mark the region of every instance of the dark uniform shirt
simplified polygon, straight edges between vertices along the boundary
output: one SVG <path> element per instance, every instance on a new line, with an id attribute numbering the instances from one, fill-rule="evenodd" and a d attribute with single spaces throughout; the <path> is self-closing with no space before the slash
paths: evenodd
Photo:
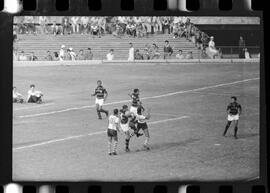
<path id="1" fill-rule="evenodd" d="M 126 110 L 121 109 L 120 111 L 121 115 L 120 116 L 121 120 L 121 124 L 127 124 L 128 122 L 128 116 L 125 115 L 126 111 Z"/>
<path id="2" fill-rule="evenodd" d="M 235 115 L 239 114 L 239 113 L 241 110 L 242 109 L 240 104 L 236 102 L 232 102 L 234 103 L 230 103 L 227 107 L 227 112 L 228 110 L 230 114 Z"/>
<path id="3" fill-rule="evenodd" d="M 131 105 L 134 107 L 138 107 L 140 102 L 139 96 L 133 93 L 131 96 L 132 100 L 132 101 Z"/>
<path id="4" fill-rule="evenodd" d="M 104 99 L 105 94 L 107 94 L 107 93 L 106 89 L 102 86 L 98 86 L 95 90 L 95 91 L 94 95 L 99 99 Z"/>
<path id="5" fill-rule="evenodd" d="M 172 46 L 164 46 L 164 53 L 172 54 L 173 52 L 172 48 L 170 47 Z"/>

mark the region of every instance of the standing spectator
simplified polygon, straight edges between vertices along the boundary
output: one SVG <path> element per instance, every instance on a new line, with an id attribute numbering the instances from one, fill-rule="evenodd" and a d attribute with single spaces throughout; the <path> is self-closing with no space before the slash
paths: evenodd
<path id="1" fill-rule="evenodd" d="M 162 22 L 164 23 L 162 23 L 163 25 L 162 29 L 163 27 L 163 33 L 170 34 L 170 26 L 169 17 L 164 17 Z"/>
<path id="2" fill-rule="evenodd" d="M 245 58 L 245 50 L 244 50 L 246 46 L 245 43 L 245 41 L 242 36 L 240 36 L 239 43 L 239 58 Z"/>
<path id="3" fill-rule="evenodd" d="M 71 19 L 71 24 L 73 33 L 80 33 L 80 32 L 79 17 L 75 16 L 71 17 L 70 21 Z"/>
<path id="4" fill-rule="evenodd" d="M 128 61 L 134 61 L 134 48 L 132 43 L 129 43 L 130 47 L 129 50 L 129 54 Z"/>
<path id="5" fill-rule="evenodd" d="M 185 57 L 181 49 L 177 51 L 179 52 L 176 54 L 176 58 L 179 59 L 185 59 Z"/>
<path id="6" fill-rule="evenodd" d="M 18 92 L 16 87 L 13 87 L 13 103 L 23 103 L 24 102 L 23 95 Z"/>
<path id="7" fill-rule="evenodd" d="M 30 103 L 35 103 L 39 104 L 42 103 L 42 97 L 43 95 L 41 91 L 36 91 L 35 89 L 35 85 L 31 84 L 33 85 L 30 85 L 30 90 L 29 88 L 28 93 L 27 102 Z"/>
<path id="8" fill-rule="evenodd" d="M 245 59 L 250 59 L 251 57 L 249 52 L 247 48 L 245 48 L 244 51 Z"/>
<path id="9" fill-rule="evenodd" d="M 37 56 L 35 56 L 34 52 L 31 52 L 29 59 L 31 61 L 37 61 L 38 60 Z"/>
<path id="10" fill-rule="evenodd" d="M 107 60 L 110 61 L 114 59 L 114 52 L 113 54 L 114 50 L 112 49 L 111 48 L 109 52 L 106 56 Z"/>
<path id="11" fill-rule="evenodd" d="M 47 51 L 47 54 L 45 58 L 43 58 L 47 61 L 52 61 L 53 59 L 52 55 L 51 55 L 50 51 Z"/>
<path id="12" fill-rule="evenodd" d="M 134 57 L 135 60 L 143 60 L 143 57 L 139 50 L 140 49 L 136 49 Z"/>
<path id="13" fill-rule="evenodd" d="M 91 48 L 87 48 L 85 56 L 85 60 L 92 60 L 93 58 L 93 54 L 91 50 Z"/>
<path id="14" fill-rule="evenodd" d="M 169 41 L 167 40 L 165 41 L 164 52 L 164 59 L 170 59 L 171 55 L 172 55 L 173 51 L 172 47 L 169 45 Z"/>
<path id="15" fill-rule="evenodd" d="M 70 22 L 68 17 L 64 17 L 62 20 L 62 35 L 65 35 L 66 33 L 70 34 L 71 33 L 70 30 L 71 32 L 70 27 Z"/>
<path id="16" fill-rule="evenodd" d="M 156 19 L 157 31 L 160 32 L 158 33 L 163 32 L 162 20 L 161 17 L 157 17 Z"/>
<path id="17" fill-rule="evenodd" d="M 41 29 L 41 33 L 44 34 L 48 34 L 48 28 L 47 30 L 48 20 L 46 16 L 39 16 L 38 19 L 39 17 L 39 22 Z"/>
<path id="18" fill-rule="evenodd" d="M 79 53 L 77 57 L 77 60 L 85 60 L 84 50 L 83 52 L 82 48 L 80 51 L 79 49 Z"/>
<path id="19" fill-rule="evenodd" d="M 129 22 L 126 27 L 126 31 L 127 35 L 135 37 L 136 35 L 136 26 L 130 22 Z"/>
<path id="20" fill-rule="evenodd" d="M 99 17 L 97 23 L 99 28 L 100 34 L 101 36 L 101 34 L 105 34 L 106 30 L 106 21 L 105 17 Z"/>
<path id="21" fill-rule="evenodd" d="M 36 32 L 35 24 L 34 21 L 34 17 L 32 16 L 25 16 L 25 20 L 24 21 L 27 28 L 27 32 L 25 33 L 29 34 L 30 33 L 35 34 Z"/>
<path id="22" fill-rule="evenodd" d="M 81 25 L 82 23 L 81 28 L 81 34 L 88 34 L 89 32 L 89 17 L 83 16 L 85 17 L 81 17 Z"/>
<path id="23" fill-rule="evenodd" d="M 208 54 L 212 59 L 216 57 L 218 55 L 218 51 L 215 46 L 214 37 L 212 36 L 211 35 L 210 40 L 208 44 L 208 51 L 209 53 Z"/>
<path id="24" fill-rule="evenodd" d="M 51 27 L 52 32 L 54 36 L 55 36 L 60 33 L 59 27 L 56 23 L 56 21 L 53 21 L 53 23 Z"/>
<path id="25" fill-rule="evenodd" d="M 66 53 L 65 49 L 65 45 L 62 45 L 60 50 L 59 53 L 59 59 L 60 61 L 64 61 L 65 57 L 65 51 Z"/>

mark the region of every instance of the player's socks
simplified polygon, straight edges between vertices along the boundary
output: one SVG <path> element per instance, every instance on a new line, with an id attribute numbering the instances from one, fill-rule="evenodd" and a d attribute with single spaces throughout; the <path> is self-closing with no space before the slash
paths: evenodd
<path id="1" fill-rule="evenodd" d="M 235 139 L 238 139 L 237 134 L 238 128 L 237 125 L 234 129 L 234 135 Z"/>
<path id="2" fill-rule="evenodd" d="M 129 151 L 129 143 L 130 139 L 125 139 L 125 150 L 128 151 Z"/>
<path id="3" fill-rule="evenodd" d="M 118 142 L 116 141 L 114 142 L 113 151 L 114 156 L 115 155 L 117 147 Z"/>
<path id="4" fill-rule="evenodd" d="M 111 155 L 111 142 L 108 142 L 108 154 Z"/>
<path id="5" fill-rule="evenodd" d="M 100 111 L 101 112 L 105 113 L 108 118 L 109 113 L 108 112 L 108 111 L 101 108 Z"/>
<path id="6" fill-rule="evenodd" d="M 97 110 L 97 114 L 99 119 L 102 119 L 100 111 L 101 110 Z"/>
<path id="7" fill-rule="evenodd" d="M 149 143 L 149 137 L 146 137 L 145 141 L 143 146 L 148 150 L 150 149 L 148 145 Z"/>
<path id="8" fill-rule="evenodd" d="M 224 131 L 223 136 L 225 136 L 229 127 L 229 125 L 227 124 Z"/>

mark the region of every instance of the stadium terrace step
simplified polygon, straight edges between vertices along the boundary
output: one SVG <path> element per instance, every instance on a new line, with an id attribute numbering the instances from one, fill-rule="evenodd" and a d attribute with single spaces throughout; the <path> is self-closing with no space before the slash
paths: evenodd
<path id="1" fill-rule="evenodd" d="M 115 55 L 115 59 L 125 59 L 128 57 L 128 53 L 129 43 L 132 42 L 135 49 L 143 50 L 148 43 L 150 45 L 154 43 L 159 47 L 159 52 L 163 53 L 163 49 L 164 41 L 167 40 L 169 41 L 174 50 L 173 58 L 175 57 L 177 50 L 181 49 L 184 53 L 192 51 L 194 58 L 198 58 L 200 52 L 193 43 L 189 41 L 184 38 L 172 38 L 172 35 L 168 34 L 162 34 L 152 35 L 148 37 L 138 38 L 134 38 L 125 36 L 120 38 L 107 34 L 100 38 L 96 37 L 94 38 L 89 35 L 74 34 L 68 35 L 59 35 L 55 36 L 51 35 L 43 35 L 40 34 L 36 35 L 18 35 L 19 40 L 14 43 L 14 48 L 16 48 L 19 52 L 23 50 L 26 54 L 28 54 L 33 51 L 40 61 L 46 56 L 47 49 L 53 52 L 58 52 L 61 46 L 65 44 L 66 48 L 72 47 L 77 54 L 80 49 L 86 49 L 89 47 L 91 48 L 95 59 L 104 59 L 109 49 L 114 49 Z"/>

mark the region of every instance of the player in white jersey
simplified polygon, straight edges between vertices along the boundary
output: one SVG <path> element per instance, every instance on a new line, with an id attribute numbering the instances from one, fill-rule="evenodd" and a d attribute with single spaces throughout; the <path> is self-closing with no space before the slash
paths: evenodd
<path id="1" fill-rule="evenodd" d="M 109 122 L 107 131 L 108 139 L 108 154 L 111 155 L 117 155 L 116 150 L 118 142 L 117 130 L 118 132 L 119 130 L 119 126 L 120 120 L 118 116 L 119 112 L 118 109 L 114 109 L 112 115 L 110 115 L 108 120 Z M 113 147 L 113 151 L 111 151 L 112 142 L 114 141 Z"/>
<path id="2" fill-rule="evenodd" d="M 137 117 L 136 115 L 137 122 L 137 126 L 138 132 L 141 128 L 142 129 L 146 138 L 145 137 L 145 141 L 143 145 L 143 146 L 146 150 L 150 150 L 149 145 L 148 147 L 150 137 L 147 122 L 146 124 L 146 120 L 149 120 L 150 118 L 150 114 L 149 110 L 145 115 L 141 113 L 144 111 L 143 110 L 142 107 L 138 107 L 137 112 Z"/>

